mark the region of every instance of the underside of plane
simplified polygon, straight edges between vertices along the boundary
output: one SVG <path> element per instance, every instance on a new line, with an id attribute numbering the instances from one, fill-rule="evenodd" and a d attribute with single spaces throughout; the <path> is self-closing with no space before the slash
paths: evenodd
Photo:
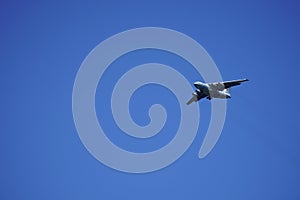
<path id="1" fill-rule="evenodd" d="M 250 80 L 246 79 L 241 79 L 239 80 L 235 80 L 223 82 L 209 83 L 203 83 L 199 81 L 195 82 L 194 85 L 197 88 L 193 94 L 192 92 L 192 97 L 187 103 L 187 105 L 191 104 L 192 102 L 196 102 L 200 100 L 201 99 L 206 98 L 210 100 L 213 98 L 219 98 L 224 99 L 231 98 L 230 91 L 229 91 L 231 87 L 239 85 L 243 82 L 248 81 Z"/>

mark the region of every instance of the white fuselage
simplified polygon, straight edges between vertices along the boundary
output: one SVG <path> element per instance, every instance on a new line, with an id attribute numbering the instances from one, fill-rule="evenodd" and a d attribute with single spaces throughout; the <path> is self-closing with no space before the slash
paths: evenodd
<path id="1" fill-rule="evenodd" d="M 209 94 L 211 98 L 230 98 L 230 95 L 228 91 L 226 90 L 228 89 L 225 89 L 221 91 L 214 88 L 210 88 L 209 86 Z"/>
<path id="2" fill-rule="evenodd" d="M 224 85 L 222 83 L 208 84 L 200 82 L 195 82 L 194 84 L 196 88 L 200 90 L 200 92 L 206 95 L 211 98 L 231 98 L 230 93 L 229 95 L 229 90 L 224 88 Z"/>

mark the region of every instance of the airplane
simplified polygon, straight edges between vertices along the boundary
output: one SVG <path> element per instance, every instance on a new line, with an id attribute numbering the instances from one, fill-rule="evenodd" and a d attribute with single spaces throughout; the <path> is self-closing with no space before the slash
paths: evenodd
<path id="1" fill-rule="evenodd" d="M 188 105 L 192 103 L 192 102 L 196 102 L 205 97 L 209 100 L 210 100 L 213 98 L 219 98 L 224 99 L 231 98 L 231 96 L 229 92 L 230 88 L 234 86 L 240 85 L 242 82 L 249 81 L 248 79 L 238 79 L 240 80 L 235 80 L 223 82 L 207 83 L 203 83 L 199 81 L 195 82 L 194 85 L 197 88 L 194 93 L 192 93 L 193 96 L 192 97 L 186 104 Z"/>

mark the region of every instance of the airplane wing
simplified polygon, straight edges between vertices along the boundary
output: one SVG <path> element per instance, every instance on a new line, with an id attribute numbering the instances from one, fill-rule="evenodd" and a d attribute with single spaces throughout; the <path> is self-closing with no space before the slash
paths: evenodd
<path id="1" fill-rule="evenodd" d="M 225 89 L 230 88 L 230 87 L 239 85 L 243 82 L 248 81 L 248 79 L 239 79 L 241 80 L 237 80 L 222 82 L 222 84 L 223 84 Z"/>
<path id="2" fill-rule="evenodd" d="M 189 105 L 193 102 L 195 101 L 196 103 L 197 99 L 194 95 L 186 104 Z"/>
<path id="3" fill-rule="evenodd" d="M 222 90 L 227 89 L 231 87 L 239 85 L 243 82 L 248 81 L 248 79 L 239 79 L 241 80 L 237 80 L 222 82 L 210 83 L 208 84 L 210 88 L 214 89 L 215 90 L 224 91 Z"/>
<path id="4" fill-rule="evenodd" d="M 196 102 L 203 98 L 207 97 L 209 95 L 207 95 L 203 93 L 199 93 L 197 94 L 196 92 L 191 95 L 193 95 L 191 99 L 186 103 L 188 105 L 192 103 L 192 102 Z"/>

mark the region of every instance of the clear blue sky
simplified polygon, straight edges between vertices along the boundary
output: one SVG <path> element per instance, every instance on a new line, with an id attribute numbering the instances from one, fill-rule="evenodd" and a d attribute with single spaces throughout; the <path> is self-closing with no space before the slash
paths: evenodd
<path id="1" fill-rule="evenodd" d="M 128 1 L 127 3 L 114 1 L 50 1 L 46 2 L 12 1 L 0 3 L 0 64 L 1 68 L 0 131 L 0 199 L 181 199 L 300 199 L 300 143 L 299 106 L 300 98 L 298 86 L 300 61 L 300 29 L 299 22 L 300 4 L 296 1 L 266 1 L 163 1 Z M 188 150 L 177 162 L 162 170 L 146 174 L 129 174 L 116 171 L 105 166 L 92 157 L 81 143 L 75 128 L 72 116 L 72 89 L 75 77 L 81 63 L 90 51 L 100 42 L 115 34 L 128 29 L 147 26 L 155 26 L 173 29 L 184 33 L 198 41 L 209 53 L 219 68 L 224 80 L 247 78 L 252 80 L 232 90 L 232 97 L 229 101 L 226 122 L 220 139 L 210 155 L 201 161 L 197 157 L 210 117 L 210 103 L 206 100 L 201 102 L 201 123 L 196 139 Z M 139 124 L 147 124 L 144 107 L 152 102 L 160 102 L 165 105 L 167 110 L 174 113 L 167 122 L 167 130 L 176 130 L 179 115 L 175 113 L 177 104 L 172 95 L 166 89 L 155 86 L 149 87 L 137 92 L 133 101 L 137 102 L 132 108 L 133 117 Z M 182 70 L 191 82 L 202 78 L 180 66 L 186 64 L 177 58 L 154 51 L 144 51 L 123 60 L 128 67 L 131 63 L 161 62 Z M 171 136 L 165 136 L 160 141 L 134 146 L 134 141 L 127 142 L 125 138 L 110 138 L 117 144 L 133 151 L 144 151 L 154 149 L 166 143 Z M 103 122 L 107 128 L 113 125 L 108 115 L 107 122 Z M 156 91 L 165 92 L 164 96 L 153 95 Z M 107 79 L 114 75 L 107 73 Z M 150 99 L 144 103 L 143 98 Z M 104 105 L 96 104 L 99 108 Z"/>

